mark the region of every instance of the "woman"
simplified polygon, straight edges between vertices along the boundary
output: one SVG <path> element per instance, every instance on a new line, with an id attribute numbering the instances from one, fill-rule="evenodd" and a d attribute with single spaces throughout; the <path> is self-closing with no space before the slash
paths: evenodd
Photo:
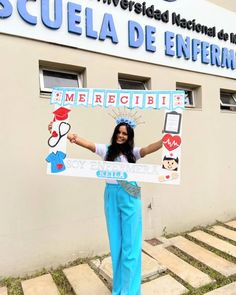
<path id="1" fill-rule="evenodd" d="M 142 214 L 140 194 L 140 189 L 135 182 L 130 182 L 107 179 L 106 186 L 104 195 L 105 201 L 104 205 L 110 246 L 113 272 L 113 284 L 112 295 L 141 295 L 141 258 L 142 236 Z M 102 157 L 103 160 L 110 161 L 116 161 L 134 163 L 139 159 L 162 148 L 162 139 L 143 148 L 134 147 L 134 129 L 127 123 L 119 123 L 115 128 L 111 140 L 111 144 L 108 146 L 104 144 L 96 144 L 80 137 L 76 134 L 70 133 L 67 136 L 70 142 L 86 148 Z"/>
<path id="2" fill-rule="evenodd" d="M 140 193 L 139 188 L 135 182 L 130 183 L 113 180 L 106 180 L 105 196 L 105 212 L 111 252 L 113 273 L 113 288 L 112 295 L 141 295 L 141 258 L 142 236 L 142 226 Z M 134 129 L 127 123 L 119 123 L 114 130 L 110 146 L 103 144 L 96 144 L 81 138 L 75 134 L 68 134 L 68 138 L 71 142 L 79 145 L 92 151 L 101 156 L 103 160 L 110 161 L 116 161 L 134 163 L 139 159 L 162 148 L 162 139 L 143 148 L 134 147 Z M 131 195 L 130 188 L 134 187 Z"/>

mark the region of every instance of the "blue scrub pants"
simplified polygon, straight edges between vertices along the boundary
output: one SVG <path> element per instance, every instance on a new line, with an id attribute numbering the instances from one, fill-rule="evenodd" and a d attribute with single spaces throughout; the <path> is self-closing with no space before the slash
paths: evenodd
<path id="1" fill-rule="evenodd" d="M 106 184 L 104 198 L 105 196 L 105 212 L 110 245 L 111 256 L 112 260 L 113 278 L 113 284 L 112 295 L 141 295 L 141 257 L 142 235 L 142 219 L 141 200 L 130 195 L 118 184 Z"/>

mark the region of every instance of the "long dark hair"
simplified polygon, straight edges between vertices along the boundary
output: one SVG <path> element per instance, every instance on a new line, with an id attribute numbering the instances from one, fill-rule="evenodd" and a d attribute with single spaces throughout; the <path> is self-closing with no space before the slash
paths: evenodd
<path id="1" fill-rule="evenodd" d="M 108 149 L 105 159 L 107 161 L 113 161 L 121 154 L 123 154 L 127 159 L 129 163 L 133 163 L 137 162 L 133 154 L 134 142 L 134 131 L 132 127 L 129 124 L 125 123 L 119 123 L 115 128 L 111 139 L 111 143 Z M 127 141 L 123 144 L 117 144 L 117 135 L 119 131 L 120 126 L 126 126 L 128 137 Z"/>

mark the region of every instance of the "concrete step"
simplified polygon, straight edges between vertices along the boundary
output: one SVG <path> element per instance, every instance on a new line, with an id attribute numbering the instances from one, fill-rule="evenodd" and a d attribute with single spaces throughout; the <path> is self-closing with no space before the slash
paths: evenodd
<path id="1" fill-rule="evenodd" d="M 196 268 L 192 266 L 180 258 L 169 251 L 163 248 L 155 246 L 152 246 L 146 242 L 143 242 L 143 250 L 166 267 L 180 278 L 185 281 L 193 287 L 198 288 L 214 281 L 213 279 L 212 279 L 206 274 L 202 272 Z"/>
<path id="2" fill-rule="evenodd" d="M 154 259 L 144 253 L 142 253 L 142 281 L 146 281 L 158 276 L 159 274 L 165 272 L 166 268 Z M 109 283 L 110 284 L 112 284 L 112 267 L 111 258 L 110 256 L 105 258 L 101 261 L 101 263 L 99 259 L 93 260 L 91 263 L 92 267 L 96 269 Z"/>
<path id="3" fill-rule="evenodd" d="M 231 227 L 236 229 L 236 220 L 231 220 L 233 221 L 230 221 L 226 223 L 225 224 Z"/>
<path id="4" fill-rule="evenodd" d="M 180 236 L 175 237 L 170 239 L 172 242 L 174 246 L 175 246 L 189 255 L 199 261 L 213 269 L 223 275 L 227 277 L 232 275 L 236 273 L 236 264 L 234 264 L 228 261 L 206 249 Z"/>
<path id="5" fill-rule="evenodd" d="M 50 274 L 46 274 L 32 279 L 26 280 L 21 282 L 24 294 L 25 295 L 60 295 L 59 291 L 56 285 L 53 280 L 52 276 Z"/>
<path id="6" fill-rule="evenodd" d="M 63 270 L 63 272 L 71 285 L 76 295 L 96 295 L 94 294 L 110 295 L 111 293 L 109 290 L 95 273 L 89 266 L 88 264 L 80 264 L 80 265 L 68 268 Z"/>
<path id="7" fill-rule="evenodd" d="M 1 287 L 0 290 L 0 295 L 7 295 L 7 288 L 5 287 Z"/>
<path id="8" fill-rule="evenodd" d="M 232 230 L 229 229 L 222 226 L 214 226 L 210 228 L 210 231 L 212 231 L 222 236 L 232 240 L 236 242 L 236 231 Z"/>
<path id="9" fill-rule="evenodd" d="M 202 242 L 212 247 L 228 254 L 236 258 L 236 246 L 233 245 L 216 237 L 204 232 L 200 230 L 188 234 L 188 235 L 193 237 Z"/>
<path id="10" fill-rule="evenodd" d="M 169 275 L 165 275 L 165 276 L 160 277 L 149 282 L 142 284 L 142 295 L 180 295 L 186 293 L 188 290 L 181 284 Z"/>
<path id="11" fill-rule="evenodd" d="M 214 290 L 205 294 L 206 295 L 236 295 L 236 282 L 235 282 L 233 283 L 232 283 L 228 285 L 222 287 Z"/>

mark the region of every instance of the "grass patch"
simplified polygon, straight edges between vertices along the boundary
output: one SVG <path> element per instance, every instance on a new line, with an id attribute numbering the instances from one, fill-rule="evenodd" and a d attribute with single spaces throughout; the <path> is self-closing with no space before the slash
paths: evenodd
<path id="1" fill-rule="evenodd" d="M 24 295 L 23 292 L 21 285 L 21 279 L 19 278 L 8 278 L 1 281 L 1 286 L 3 286 L 7 287 L 8 293 L 8 295 Z"/>
<path id="2" fill-rule="evenodd" d="M 227 260 L 231 262 L 236 264 L 236 258 L 227 253 L 213 247 L 193 237 L 188 235 L 185 235 L 185 238 L 206 249 Z"/>
<path id="3" fill-rule="evenodd" d="M 54 281 L 58 288 L 61 295 L 75 295 L 75 293 L 72 287 L 65 276 L 62 270 L 56 270 L 52 272 L 51 273 L 52 277 Z"/>
<path id="4" fill-rule="evenodd" d="M 190 290 L 184 294 L 188 295 L 201 295 L 228 284 L 236 281 L 236 275 L 231 276 L 227 278 L 222 275 L 219 273 L 200 262 L 173 246 L 166 248 L 171 252 L 179 257 L 194 267 L 207 274 L 213 279 L 214 279 L 214 282 L 196 289 L 195 289 L 191 286 L 185 284 L 185 286 Z M 179 279 L 175 277 L 178 281 L 184 285 Z"/>
<path id="5" fill-rule="evenodd" d="M 8 295 L 24 295 L 21 283 L 24 280 L 31 279 L 46 274 L 51 274 L 52 277 L 61 295 L 75 295 L 75 292 L 64 274 L 63 269 L 79 265 L 84 263 L 88 264 L 107 287 L 111 290 L 111 284 L 98 272 L 100 271 L 92 266 L 91 261 L 98 259 L 101 261 L 110 255 L 107 253 L 106 255 L 89 258 L 79 258 L 65 265 L 58 267 L 55 269 L 44 269 L 30 276 L 27 276 L 15 278 L 8 278 L 0 280 L 0 287 L 7 287 Z M 156 277 L 160 277 L 169 274 L 177 281 L 189 290 L 184 295 L 202 295 L 206 293 L 229 284 L 236 281 L 236 274 L 229 277 L 225 277 L 213 269 L 195 259 L 181 250 L 174 246 L 169 246 L 165 248 L 189 264 L 210 276 L 215 281 L 211 283 L 196 289 L 168 269 Z M 163 233 L 164 237 L 169 239 L 177 236 L 181 236 L 198 245 L 235 264 L 236 264 L 236 258 L 203 242 L 187 234 L 197 230 L 201 230 L 209 234 L 236 246 L 236 242 L 226 238 L 210 230 L 213 225 L 203 226 L 198 226 L 191 229 L 191 231 L 186 231 L 181 233 L 167 234 L 166 228 L 164 228 Z M 229 226 L 219 221 L 217 221 L 214 225 L 219 225 L 234 231 L 236 231 L 236 229 Z M 145 281 L 145 283 L 154 279 L 155 278 L 151 278 Z"/>

